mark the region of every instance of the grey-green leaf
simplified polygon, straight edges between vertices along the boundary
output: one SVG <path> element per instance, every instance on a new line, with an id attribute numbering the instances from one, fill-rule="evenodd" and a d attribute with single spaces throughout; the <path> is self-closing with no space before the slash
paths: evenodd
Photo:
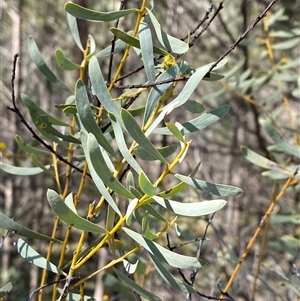
<path id="1" fill-rule="evenodd" d="M 91 222 L 83 218 L 75 213 L 64 203 L 60 197 L 54 190 L 48 189 L 47 194 L 47 198 L 50 205 L 53 210 L 58 217 L 64 222 L 68 225 L 73 226 L 78 229 L 85 231 L 96 233 L 106 233 L 106 230 Z"/>
<path id="2" fill-rule="evenodd" d="M 130 45 L 136 48 L 140 49 L 140 41 L 136 38 L 129 34 L 117 28 L 112 27 L 110 29 L 113 34 L 121 40 Z M 153 52 L 157 54 L 164 55 L 168 55 L 168 52 L 160 48 L 154 46 L 153 48 Z"/>
<path id="3" fill-rule="evenodd" d="M 69 126 L 69 124 L 65 122 L 60 119 L 58 119 L 49 114 L 45 111 L 35 102 L 25 94 L 23 93 L 21 93 L 21 98 L 25 106 L 28 108 L 30 115 L 32 115 L 36 117 L 41 116 L 46 116 L 53 125 L 64 126 L 70 127 Z"/>
<path id="4" fill-rule="evenodd" d="M 64 272 L 52 263 L 42 256 L 26 243 L 23 239 L 19 238 L 16 243 L 17 250 L 20 255 L 28 261 L 33 264 L 39 267 L 60 275 L 66 275 Z"/>
<path id="5" fill-rule="evenodd" d="M 111 145 L 107 140 L 97 124 L 92 113 L 90 104 L 84 83 L 80 78 L 76 84 L 76 89 L 75 87 L 76 92 L 75 96 L 76 104 L 79 118 L 81 122 L 87 133 L 92 132 L 96 138 L 98 143 L 110 154 L 115 157 L 117 156 L 114 150 Z"/>
<path id="6" fill-rule="evenodd" d="M 97 59 L 95 56 L 92 56 L 89 63 L 89 73 L 92 85 L 93 90 L 96 95 L 101 102 L 107 112 L 113 114 L 121 125 L 123 125 L 123 122 L 120 116 L 119 108 L 118 107 L 112 99 L 107 87 Z"/>
<path id="7" fill-rule="evenodd" d="M 5 163 L 0 161 L 0 169 L 8 173 L 13 175 L 26 176 L 35 175 L 44 172 L 44 170 L 39 167 L 20 167 L 9 165 Z M 50 168 L 50 165 L 48 165 L 44 167 L 48 169 Z"/>
<path id="8" fill-rule="evenodd" d="M 167 50 L 178 54 L 182 54 L 188 51 L 189 47 L 188 44 L 182 41 L 167 34 L 162 28 L 156 18 L 153 14 L 148 8 L 147 10 L 155 30 L 157 37 L 159 41 Z"/>
<path id="9" fill-rule="evenodd" d="M 147 23 L 143 22 L 139 24 L 139 36 L 142 55 L 143 63 L 145 68 L 145 72 L 147 76 L 149 82 L 154 82 L 155 80 L 154 59 L 152 38 L 150 29 Z"/>
<path id="10" fill-rule="evenodd" d="M 146 104 L 145 113 L 144 115 L 143 126 L 145 126 L 149 119 L 151 115 L 154 111 L 159 101 L 163 95 L 169 88 L 172 84 L 172 82 L 164 84 L 155 86 L 151 88 Z M 180 69 L 179 68 L 178 64 L 175 64 L 162 73 L 157 79 L 156 82 L 158 82 L 175 78 L 178 74 Z"/>
<path id="11" fill-rule="evenodd" d="M 61 50 L 56 50 L 55 56 L 56 58 L 57 63 L 62 69 L 72 71 L 80 69 L 80 65 L 77 64 L 73 62 L 69 59 L 65 57 L 65 56 Z"/>
<path id="12" fill-rule="evenodd" d="M 217 200 L 205 201 L 190 203 L 184 203 L 170 200 L 157 196 L 152 196 L 153 199 L 159 204 L 166 209 L 167 209 L 173 212 L 177 215 L 192 217 L 202 216 L 205 215 L 210 214 L 219 210 L 225 206 L 226 202 L 226 201 L 221 199 Z"/>
<path id="13" fill-rule="evenodd" d="M 220 184 L 212 183 L 200 180 L 194 179 L 190 177 L 178 174 L 173 175 L 180 180 L 193 187 L 202 191 L 207 192 L 214 195 L 226 197 L 232 196 L 236 196 L 242 193 L 243 191 L 242 189 L 233 186 Z"/>
<path id="14" fill-rule="evenodd" d="M 33 61 L 36 65 L 39 70 L 46 76 L 48 80 L 55 84 L 64 90 L 68 91 L 69 92 L 73 92 L 52 72 L 49 68 L 42 57 L 38 48 L 37 45 L 32 37 L 29 37 L 28 43 L 29 51 L 31 57 Z"/>
<path id="15" fill-rule="evenodd" d="M 134 154 L 135 155 L 143 160 L 150 161 L 158 160 L 156 158 L 156 157 L 151 156 L 150 154 L 141 147 L 137 147 L 133 152 Z M 178 144 L 171 144 L 171 145 L 160 148 L 157 148 L 157 150 L 162 156 L 166 158 L 175 152 L 178 146 Z"/>
<path id="16" fill-rule="evenodd" d="M 121 184 L 113 175 L 107 166 L 98 144 L 94 135 L 90 133 L 87 140 L 88 150 L 91 162 L 97 174 L 106 185 L 116 192 L 116 193 L 128 198 L 133 199 L 134 195 Z"/>
<path id="17" fill-rule="evenodd" d="M 147 239 L 140 234 L 131 230 L 127 228 L 123 227 L 124 232 L 128 235 L 139 244 L 143 246 L 148 252 L 152 254 L 160 260 L 174 267 L 184 269 L 190 269 L 199 268 L 202 266 L 202 262 L 196 258 L 183 255 L 173 252 L 164 248 L 158 244 Z"/>
<path id="18" fill-rule="evenodd" d="M 156 257 L 151 254 L 149 254 L 156 269 L 163 279 L 169 284 L 173 287 L 177 289 L 186 293 L 194 293 L 196 290 L 191 286 L 179 280 L 172 275 L 163 265 Z"/>
<path id="19" fill-rule="evenodd" d="M 88 164 L 91 175 L 95 184 L 99 191 L 104 197 L 105 199 L 109 204 L 116 212 L 121 217 L 121 213 L 114 200 L 106 188 L 101 177 L 101 172 L 99 176 L 98 173 L 95 169 L 92 163 L 90 158 L 88 145 L 87 138 L 87 134 L 83 132 L 81 132 L 81 138 L 83 150 Z"/>
<path id="20" fill-rule="evenodd" d="M 152 156 L 164 163 L 166 163 L 166 159 L 160 154 L 154 146 L 148 139 L 143 132 L 138 124 L 134 118 L 127 110 L 123 109 L 122 108 L 121 113 L 122 119 L 124 123 L 127 130 L 131 136 L 140 146 L 141 147 Z"/>
<path id="21" fill-rule="evenodd" d="M 30 145 L 25 142 L 20 136 L 16 135 L 15 138 L 15 139 L 17 143 L 20 148 L 21 149 L 26 152 L 30 154 L 41 155 L 49 155 L 50 153 L 49 151 L 37 148 Z"/>
<path id="22" fill-rule="evenodd" d="M 65 9 L 68 13 L 77 18 L 80 19 L 99 22 L 106 22 L 113 21 L 136 11 L 136 9 L 128 9 L 116 11 L 105 12 L 101 12 L 93 10 L 88 9 L 81 6 L 72 2 L 67 2 L 65 5 Z"/>
<path id="23" fill-rule="evenodd" d="M 229 110 L 229 106 L 228 105 L 224 105 L 207 113 L 205 113 L 198 117 L 182 124 L 183 129 L 182 130 L 184 134 L 192 133 L 205 128 L 221 119 Z M 156 134 L 171 135 L 171 133 L 169 129 L 165 127 L 163 128 L 159 128 L 152 131 Z"/>
<path id="24" fill-rule="evenodd" d="M 161 299 L 143 288 L 137 284 L 125 275 L 119 271 L 115 268 L 113 268 L 114 271 L 123 284 L 130 288 L 134 291 L 139 295 L 144 298 L 151 301 L 161 301 Z"/>
<path id="25" fill-rule="evenodd" d="M 60 240 L 35 232 L 27 228 L 22 226 L 11 219 L 5 215 L 1 212 L 0 213 L 0 227 L 10 231 L 14 232 L 18 235 L 33 239 L 44 239 L 42 240 L 57 242 L 62 243 Z"/>
<path id="26" fill-rule="evenodd" d="M 149 196 L 153 196 L 155 193 L 157 187 L 153 186 L 153 185 L 148 178 L 144 172 L 141 172 L 139 175 L 139 184 L 140 188 L 143 192 L 145 194 Z"/>
<path id="27" fill-rule="evenodd" d="M 117 123 L 111 115 L 112 114 L 109 114 L 111 118 L 111 122 L 114 132 L 117 144 L 120 152 L 126 161 L 138 174 L 142 172 L 142 168 L 140 166 L 129 151 L 127 147 L 123 133 L 121 126 Z"/>
<path id="28" fill-rule="evenodd" d="M 83 47 L 81 41 L 78 29 L 77 21 L 75 17 L 68 13 L 67 14 L 67 18 L 69 27 L 73 38 L 75 42 L 81 51 L 83 51 Z"/>

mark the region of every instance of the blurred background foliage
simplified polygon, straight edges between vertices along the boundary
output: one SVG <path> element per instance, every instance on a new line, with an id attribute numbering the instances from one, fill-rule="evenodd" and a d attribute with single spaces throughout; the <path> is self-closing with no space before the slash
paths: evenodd
<path id="1" fill-rule="evenodd" d="M 193 141 L 185 165 L 181 166 L 181 173 L 188 174 L 200 160 L 201 166 L 198 177 L 208 181 L 231 184 L 243 188 L 243 196 L 228 200 L 227 206 L 215 215 L 206 236 L 211 240 L 205 243 L 202 257 L 210 263 L 200 270 L 201 274 L 197 281 L 200 292 L 213 295 L 219 294 L 217 283 L 219 279 L 221 288 L 225 285 L 253 233 L 270 203 L 279 192 L 286 177 L 299 166 L 300 122 L 300 24 L 299 20 L 300 4 L 297 0 L 277 1 L 270 12 L 229 56 L 227 65 L 221 69 L 225 79 L 218 82 L 203 81 L 192 97 L 210 110 L 223 104 L 230 104 L 230 111 L 221 121 L 192 136 Z M 80 64 L 82 58 L 69 32 L 64 5 L 66 1 L 41 1 L 1 0 L 1 44 L 0 48 L 1 67 L 0 140 L 1 160 L 7 163 L 18 165 L 30 164 L 31 160 L 18 147 L 13 137 L 18 133 L 25 141 L 31 137 L 13 114 L 6 109 L 11 100 L 10 84 L 13 54 L 20 52 L 16 89 L 17 97 L 22 92 L 28 94 L 46 111 L 59 115 L 55 105 L 64 103 L 67 95 L 47 81 L 37 70 L 28 54 L 27 41 L 29 36 L 33 36 L 46 62 L 66 84 L 73 83 L 79 74 L 60 70 L 55 59 L 55 49 L 61 49 L 71 59 Z M 299 184 L 297 180 L 276 206 L 272 217 L 244 263 L 230 292 L 236 300 L 273 300 L 292 301 L 299 296 L 300 278 L 299 274 L 300 202 Z M 186 55 L 186 60 L 198 66 L 214 61 L 246 30 L 248 26 L 266 6 L 270 1 L 231 0 L 224 3 L 224 7 L 201 37 Z M 47 233 L 53 220 L 44 194 L 47 188 L 56 186 L 45 174 L 28 178 L 14 177 L 1 172 L 0 195 L 0 210 L 31 229 Z M 39 286 L 40 270 L 19 257 L 13 246 L 14 237 L 7 237 L 1 250 L 1 288 L 8 280 L 15 283 L 17 290 L 6 300 L 25 300 L 29 293 Z M 184 37 L 210 8 L 212 1 L 171 1 L 155 1 L 156 16 L 167 32 L 176 37 Z M 80 22 L 79 26 L 83 44 L 90 32 L 95 39 L 99 51 L 107 46 L 112 38 L 109 27 L 114 24 Z M 257 157 L 254 161 L 258 166 L 248 161 L 240 150 L 241 145 L 277 163 L 288 171 L 282 175 L 267 173 Z M 145 286 L 165 300 L 183 300 L 184 296 L 178 296 L 149 270 Z M 100 11 L 118 10 L 121 1 L 99 1 L 80 0 L 74 1 L 83 6 Z M 194 237 L 202 237 L 209 219 L 187 220 L 184 230 Z M 278 147 L 274 131 L 280 133 L 281 139 L 294 147 L 294 153 Z M 80 201 L 88 203 L 96 197 L 97 192 L 90 188 Z M 123 71 L 123 75 L 141 65 L 133 57 Z M 106 287 L 108 300 L 126 300 L 118 297 L 113 287 Z M 133 20 L 126 18 L 121 20 L 120 26 L 125 30 L 131 29 Z M 200 195 L 186 189 L 183 199 L 199 199 Z M 155 176 L 161 166 L 150 165 L 147 170 Z M 146 82 L 146 78 L 142 72 L 136 76 L 136 83 Z M 187 254 L 195 254 L 196 246 L 184 247 Z M 35 246 L 37 251 L 44 253 L 48 246 L 41 244 Z M 102 70 L 107 70 L 108 60 L 103 58 L 100 62 Z M 126 2 L 126 8 L 136 7 L 139 1 Z M 182 111 L 178 110 L 177 121 L 182 119 Z M 85 287 L 93 295 L 95 287 Z M 174 233 L 170 233 L 171 240 L 175 245 Z M 112 92 L 118 96 L 121 92 L 116 89 Z M 118 83 L 124 85 L 130 83 L 125 80 Z M 97 261 L 90 261 L 90 265 L 97 265 Z M 193 300 L 204 300 L 196 295 Z M 78 183 L 74 177 L 74 189 Z M 258 262 L 261 270 L 257 274 Z M 217 8 L 219 1 L 213 1 Z M 116 54 L 116 61 L 122 57 Z M 255 290 L 252 283 L 257 283 Z M 173 142 L 165 140 L 164 144 Z"/>

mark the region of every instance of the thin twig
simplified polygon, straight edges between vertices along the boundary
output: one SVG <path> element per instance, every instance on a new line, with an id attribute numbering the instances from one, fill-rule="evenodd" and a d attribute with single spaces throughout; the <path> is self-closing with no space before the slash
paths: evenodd
<path id="1" fill-rule="evenodd" d="M 266 14 L 276 2 L 280 1 L 278 0 L 274 0 L 269 3 L 269 4 L 265 9 L 256 19 L 251 25 L 249 25 L 245 32 L 236 40 L 236 42 L 231 45 L 217 60 L 210 68 L 208 72 L 208 73 L 212 71 L 227 55 L 233 51 L 236 47 L 249 33 L 257 24 L 258 23 L 264 18 Z"/>
<path id="2" fill-rule="evenodd" d="M 213 9 L 214 4 L 211 4 L 211 6 L 209 8 L 206 12 L 204 16 L 198 23 L 194 28 L 194 29 L 189 32 L 189 34 L 188 34 L 179 40 L 181 40 L 183 41 L 189 38 L 190 36 L 194 35 L 195 32 L 202 26 L 205 21 L 209 19 L 209 16 Z M 191 45 L 188 46 L 191 47 Z"/>
<path id="3" fill-rule="evenodd" d="M 13 112 L 18 116 L 20 120 L 31 133 L 34 139 L 38 141 L 61 161 L 70 166 L 77 171 L 83 174 L 83 170 L 79 168 L 72 163 L 65 159 L 65 158 L 55 151 L 53 147 L 45 142 L 42 138 L 41 139 L 26 120 L 18 108 L 16 104 L 15 90 L 14 81 L 15 83 L 16 66 L 19 55 L 18 53 L 14 55 L 14 57 L 12 74 L 11 83 L 11 94 L 13 107 L 11 107 L 7 106 L 7 109 Z M 91 175 L 88 173 L 85 174 L 91 178 Z"/>
<path id="4" fill-rule="evenodd" d="M 108 73 L 107 80 L 107 85 L 109 86 L 111 82 L 111 75 L 113 62 L 114 54 L 115 45 L 117 37 L 114 35 L 111 41 L 111 49 L 109 63 Z M 121 0 L 119 10 L 123 10 L 125 7 L 126 0 Z M 119 24 L 119 19 L 117 19 L 114 24 L 114 27 L 117 28 Z"/>
<path id="5" fill-rule="evenodd" d="M 196 41 L 207 29 L 211 24 L 212 22 L 219 13 L 223 8 L 223 4 L 225 0 L 224 0 L 222 1 L 221 1 L 218 7 L 214 13 L 212 17 L 206 25 L 198 34 L 194 36 L 192 40 L 189 44 L 190 49 L 192 47 L 193 47 Z"/>
<path id="6" fill-rule="evenodd" d="M 285 192 L 292 182 L 294 178 L 298 173 L 299 168 L 297 168 L 293 175 L 288 179 L 276 197 L 271 203 L 269 207 L 261 220 L 259 225 L 256 230 L 249 242 L 247 246 L 233 272 L 225 288 L 220 297 L 222 301 L 224 299 L 223 298 L 231 287 L 236 276 L 239 271 L 242 264 L 248 255 L 254 244 L 267 219 L 268 219 L 277 203 L 284 194 Z"/>

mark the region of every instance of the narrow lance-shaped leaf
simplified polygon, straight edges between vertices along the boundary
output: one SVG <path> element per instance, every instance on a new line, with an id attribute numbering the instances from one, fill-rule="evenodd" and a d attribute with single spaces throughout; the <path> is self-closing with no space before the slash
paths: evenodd
<path id="1" fill-rule="evenodd" d="M 139 39 L 138 39 L 127 33 L 117 28 L 112 27 L 110 29 L 113 34 L 121 40 L 130 45 L 136 48 L 140 49 L 141 47 Z M 168 55 L 168 52 L 162 49 L 155 46 L 153 46 L 153 52 L 160 55 Z"/>
<path id="2" fill-rule="evenodd" d="M 153 185 L 148 178 L 144 172 L 141 172 L 139 175 L 139 184 L 140 188 L 143 192 L 149 196 L 153 196 L 155 193 L 157 187 L 153 186 Z"/>
<path id="3" fill-rule="evenodd" d="M 180 142 L 185 143 L 185 139 L 181 131 L 182 131 L 182 125 L 177 122 L 176 123 L 176 124 L 169 118 L 166 116 L 164 120 L 165 125 L 166 125 L 169 130 L 173 135 L 173 136 L 177 138 Z"/>
<path id="4" fill-rule="evenodd" d="M 77 64 L 66 58 L 62 51 L 60 50 L 56 50 L 55 56 L 56 58 L 57 64 L 63 69 L 68 71 L 72 71 L 80 69 L 80 65 Z"/>
<path id="5" fill-rule="evenodd" d="M 274 141 L 277 145 L 276 146 L 277 151 L 284 152 L 286 153 L 297 157 L 300 158 L 300 146 L 293 145 L 287 141 L 283 138 L 278 130 L 274 127 L 270 118 L 264 120 L 263 119 L 259 120 L 264 129 Z"/>
<path id="6" fill-rule="evenodd" d="M 203 201 L 199 202 L 187 203 L 183 203 L 162 198 L 163 197 L 156 196 L 152 196 L 153 199 L 159 204 L 166 209 L 167 209 L 173 212 L 177 215 L 192 217 L 194 217 L 201 216 L 213 213 L 219 210 L 225 206 L 226 202 L 226 201 L 221 199 L 219 200 Z"/>
<path id="7" fill-rule="evenodd" d="M 142 222 L 142 230 L 143 236 L 150 240 L 156 239 L 158 236 L 151 231 L 149 225 L 149 216 L 148 212 L 146 212 L 143 217 Z"/>
<path id="8" fill-rule="evenodd" d="M 27 94 L 21 93 L 21 98 L 24 104 L 28 109 L 31 116 L 37 117 L 42 115 L 47 116 L 48 120 L 54 125 L 63 126 L 69 127 L 69 124 L 60 120 L 49 114 L 45 111 L 35 102 L 26 95 Z"/>
<path id="9" fill-rule="evenodd" d="M 61 243 L 63 242 L 59 240 L 33 231 L 27 228 L 22 226 L 11 219 L 2 213 L 0 211 L 0 227 L 5 229 L 11 231 L 15 232 L 18 235 L 33 239 L 44 239 L 42 240 L 57 242 Z"/>
<path id="10" fill-rule="evenodd" d="M 145 248 L 148 252 L 152 254 L 160 260 L 174 267 L 184 269 L 188 269 L 201 268 L 203 261 L 196 258 L 183 255 L 173 252 L 164 248 L 158 244 L 147 239 L 140 234 L 133 231 L 127 228 L 123 227 L 124 232 L 128 235 L 139 244 Z"/>
<path id="11" fill-rule="evenodd" d="M 44 170 L 39 167 L 20 167 L 9 165 L 5 163 L 0 161 L 0 169 L 8 173 L 13 175 L 26 176 L 35 175 L 44 172 Z M 48 169 L 50 168 L 50 165 L 46 165 L 48 166 L 44 166 Z"/>
<path id="12" fill-rule="evenodd" d="M 157 160 L 156 157 L 151 156 L 149 153 L 142 148 L 140 147 L 138 147 L 134 149 L 133 154 L 145 161 L 152 161 Z M 166 158 L 171 155 L 175 152 L 178 146 L 178 144 L 171 144 L 171 145 L 160 148 L 157 148 L 157 151 L 165 158 Z"/>
<path id="13" fill-rule="evenodd" d="M 32 153 L 31 156 L 32 161 L 34 165 L 40 168 L 49 175 L 52 176 L 54 175 L 49 171 L 49 166 L 50 165 L 46 166 L 38 159 L 36 155 Z"/>
<path id="14" fill-rule="evenodd" d="M 20 255 L 25 259 L 34 265 L 52 272 L 61 275 L 66 275 L 64 272 L 52 263 L 42 256 L 26 243 L 23 239 L 19 238 L 16 243 L 17 250 Z"/>
<path id="15" fill-rule="evenodd" d="M 113 268 L 114 272 L 116 273 L 118 277 L 121 281 L 123 283 L 130 288 L 139 295 L 144 298 L 151 301 L 161 301 L 161 299 L 155 295 L 146 290 L 140 286 L 135 282 L 119 271 L 117 269 Z"/>
<path id="16" fill-rule="evenodd" d="M 128 9 L 116 11 L 106 12 L 101 12 L 93 10 L 88 9 L 81 6 L 72 2 L 67 2 L 65 5 L 65 9 L 68 13 L 77 18 L 80 19 L 99 22 L 107 22 L 116 20 L 122 17 L 132 13 L 136 11 L 136 9 Z"/>
<path id="17" fill-rule="evenodd" d="M 196 101 L 192 100 L 188 100 L 184 105 L 183 103 L 183 107 L 190 112 L 194 114 L 200 114 L 205 111 L 205 106 L 202 104 Z"/>
<path id="18" fill-rule="evenodd" d="M 151 115 L 154 111 L 159 101 L 165 92 L 172 86 L 172 82 L 164 84 L 155 86 L 151 88 L 147 101 L 145 109 L 144 119 L 143 122 L 143 126 L 145 126 L 149 119 Z M 180 69 L 178 65 L 179 64 L 175 64 L 162 73 L 156 80 L 156 82 L 158 82 L 175 78 L 178 74 Z"/>
<path id="19" fill-rule="evenodd" d="M 149 254 L 156 269 L 160 275 L 168 284 L 177 289 L 186 293 L 194 293 L 196 290 L 191 286 L 175 278 L 163 265 L 156 257 L 151 254 Z"/>
<path id="20" fill-rule="evenodd" d="M 116 158 L 116 154 L 110 143 L 107 140 L 97 124 L 92 113 L 85 85 L 81 79 L 79 79 L 76 84 L 76 92 L 75 97 L 78 114 L 80 120 L 87 133 L 93 133 L 96 138 L 98 143 L 110 154 Z"/>
<path id="21" fill-rule="evenodd" d="M 68 91 L 69 92 L 73 92 L 52 72 L 49 68 L 42 57 L 38 48 L 37 45 L 32 37 L 29 37 L 28 43 L 29 51 L 31 57 L 33 61 L 36 65 L 39 70 L 46 76 L 48 80 L 55 84 L 64 90 Z"/>
<path id="22" fill-rule="evenodd" d="M 116 179 L 108 168 L 105 162 L 105 161 L 98 144 L 94 135 L 90 133 L 87 140 L 88 150 L 91 162 L 95 170 L 98 175 L 107 186 L 116 192 L 116 193 L 128 198 L 133 199 L 134 195 L 128 190 Z"/>
<path id="23" fill-rule="evenodd" d="M 117 123 L 113 115 L 111 114 L 109 114 L 110 120 L 111 118 L 111 123 L 113 128 L 116 140 L 120 152 L 126 161 L 138 174 L 142 172 L 142 168 L 140 166 L 129 151 L 127 147 L 121 126 Z"/>
<path id="24" fill-rule="evenodd" d="M 293 171 L 277 164 L 277 163 L 266 158 L 253 151 L 245 146 L 241 146 L 240 150 L 247 160 L 256 165 L 267 169 L 271 169 L 280 172 L 282 172 L 289 175 L 289 176 L 293 174 Z"/>
<path id="25" fill-rule="evenodd" d="M 72 211 L 61 199 L 60 197 L 54 190 L 48 189 L 47 194 L 47 198 L 50 205 L 53 210 L 58 217 L 69 226 L 73 226 L 81 230 L 96 233 L 106 233 L 106 230 L 91 222 L 83 218 L 77 214 Z"/>
<path id="26" fill-rule="evenodd" d="M 141 48 L 143 63 L 145 68 L 145 72 L 147 76 L 149 82 L 154 82 L 155 80 L 154 60 L 153 57 L 153 48 L 151 32 L 149 27 L 147 23 L 142 22 L 139 26 L 139 36 Z"/>
<path id="27" fill-rule="evenodd" d="M 119 108 L 118 107 L 112 99 L 107 87 L 97 59 L 95 56 L 92 56 L 89 63 L 89 73 L 92 85 L 93 90 L 95 94 L 98 98 L 105 109 L 108 113 L 112 113 L 116 118 L 120 125 L 123 125 L 123 122 L 120 116 Z"/>
<path id="28" fill-rule="evenodd" d="M 188 44 L 178 39 L 171 36 L 164 32 L 162 28 L 152 12 L 148 9 L 147 10 L 155 30 L 157 37 L 159 41 L 167 50 L 178 54 L 182 54 L 186 52 L 189 48 Z"/>
<path id="29" fill-rule="evenodd" d="M 233 186 L 220 184 L 212 183 L 200 180 L 194 179 L 190 177 L 178 174 L 174 174 L 175 177 L 189 185 L 199 190 L 210 193 L 214 195 L 226 197 L 232 196 L 236 196 L 242 193 L 243 191 L 242 189 Z"/>
<path id="30" fill-rule="evenodd" d="M 120 217 L 121 213 L 114 200 L 110 194 L 101 178 L 101 172 L 99 176 L 91 161 L 89 153 L 87 134 L 83 132 L 81 132 L 81 137 L 82 145 L 86 160 L 88 164 L 90 173 L 97 188 L 102 195 L 109 204 Z"/>
<path id="31" fill-rule="evenodd" d="M 124 123 L 127 130 L 131 136 L 140 146 L 141 147 L 151 155 L 157 159 L 164 163 L 166 163 L 166 159 L 162 156 L 148 139 L 140 128 L 133 116 L 126 110 L 122 108 L 121 113 L 122 119 Z"/>
<path id="32" fill-rule="evenodd" d="M 20 136 L 16 135 L 15 138 L 16 141 L 21 150 L 22 150 L 30 154 L 41 155 L 50 155 L 50 153 L 49 151 L 34 147 L 26 143 Z"/>
<path id="33" fill-rule="evenodd" d="M 207 127 L 208 126 L 216 122 L 222 118 L 229 111 L 229 107 L 228 105 L 224 105 L 207 113 L 205 113 L 198 117 L 182 124 L 182 130 L 184 134 L 192 133 Z M 154 130 L 153 133 L 158 134 L 166 135 L 170 135 L 172 134 L 170 130 L 169 129 L 165 127 L 166 128 L 159 128 Z"/>
<path id="34" fill-rule="evenodd" d="M 73 38 L 75 42 L 81 51 L 83 51 L 83 47 L 81 41 L 78 29 L 77 21 L 75 17 L 68 13 L 67 14 L 67 18 L 69 27 Z"/>
<path id="35" fill-rule="evenodd" d="M 70 135 L 67 135 L 63 134 L 53 127 L 52 124 L 47 115 L 41 115 L 33 119 L 33 122 L 34 120 L 36 126 L 43 135 L 54 141 L 58 143 L 60 143 L 56 140 L 61 141 L 53 138 L 56 137 L 60 138 L 64 141 L 65 141 L 78 144 L 82 143 L 78 139 Z"/>

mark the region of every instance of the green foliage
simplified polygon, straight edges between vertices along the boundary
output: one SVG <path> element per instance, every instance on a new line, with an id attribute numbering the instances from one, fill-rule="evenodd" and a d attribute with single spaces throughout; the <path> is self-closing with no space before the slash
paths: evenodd
<path id="1" fill-rule="evenodd" d="M 26 123 L 34 125 L 40 142 L 46 140 L 54 146 L 44 149 L 25 142 L 20 136 L 16 136 L 16 141 L 22 150 L 30 155 L 36 167 L 21 167 L 0 163 L 0 169 L 14 175 L 29 176 L 44 172 L 54 178 L 57 186 L 55 190 L 49 188 L 46 195 L 53 214 L 56 218 L 53 224 L 52 237 L 27 229 L 0 212 L 0 226 L 28 239 L 42 239 L 50 242 L 47 254 L 42 255 L 20 237 L 15 245 L 18 253 L 29 262 L 56 275 L 52 295 L 52 300 L 94 300 L 85 294 L 84 287 L 99 273 L 104 272 L 103 283 L 125 292 L 131 291 L 148 300 L 162 300 L 157 296 L 144 288 L 139 279 L 139 265 L 147 254 L 148 262 L 168 285 L 185 294 L 197 293 L 197 287 L 192 283 L 176 277 L 172 269 L 193 270 L 195 274 L 207 263 L 198 256 L 190 256 L 177 253 L 169 246 L 163 246 L 162 238 L 165 234 L 175 230 L 179 237 L 178 226 L 184 217 L 193 218 L 215 213 L 226 205 L 226 199 L 215 199 L 186 203 L 177 200 L 186 187 L 204 192 L 206 196 L 235 197 L 243 192 L 241 188 L 196 179 L 199 163 L 189 176 L 173 171 L 184 161 L 193 142 L 186 137 L 191 133 L 200 131 L 220 120 L 229 110 L 229 105 L 223 105 L 206 112 L 204 104 L 190 99 L 202 80 L 218 81 L 224 78 L 228 86 L 244 95 L 249 89 L 257 93 L 272 80 L 293 82 L 298 84 L 293 93 L 299 92 L 299 82 L 294 75 L 286 74 L 286 70 L 296 68 L 298 61 L 275 65 L 267 76 L 253 75 L 246 71 L 240 76 L 235 76 L 242 64 L 236 65 L 224 76 L 212 71 L 213 62 L 200 67 L 184 61 L 181 55 L 189 52 L 189 44 L 166 33 L 155 14 L 152 4 L 146 7 L 143 0 L 143 7 L 109 12 L 99 12 L 68 2 L 65 6 L 72 37 L 83 55 L 83 61 L 75 63 L 66 57 L 63 51 L 57 49 L 55 56 L 58 66 L 68 72 L 80 73 L 72 88 L 58 78 L 45 62 L 34 39 L 30 36 L 28 44 L 29 53 L 38 70 L 52 83 L 69 94 L 65 102 L 56 106 L 64 115 L 63 120 L 48 113 L 25 94 L 20 95 L 31 119 Z M 271 158 L 264 157 L 246 146 L 241 146 L 241 151 L 247 160 L 268 170 L 262 174 L 273 180 L 300 179 L 295 173 L 296 159 L 300 157 L 299 141 L 291 138 L 298 133 L 294 125 L 285 129 L 277 125 L 276 120 L 286 104 L 280 104 L 276 93 L 281 93 L 280 84 L 278 90 L 261 104 L 257 104 L 266 115 L 260 120 L 260 125 L 275 143 L 267 148 Z M 76 19 L 99 22 L 110 22 L 122 18 L 134 18 L 136 22 L 134 29 L 127 33 L 115 27 L 110 28 L 116 39 L 114 53 L 125 51 L 110 82 L 105 80 L 106 76 L 99 59 L 110 56 L 112 46 L 108 46 L 94 54 L 97 47 L 94 38 L 90 35 L 85 48 L 81 43 Z M 128 90 L 116 99 L 112 91 L 128 58 L 130 48 L 134 48 L 143 67 L 148 82 L 133 90 L 128 84 Z M 92 271 L 84 269 L 88 261 L 105 247 L 113 259 L 100 268 Z M 283 237 L 270 244 L 277 248 L 293 253 L 299 238 Z M 87 177 L 97 191 L 98 199 L 87 205 L 80 201 L 86 187 Z M 294 47 L 299 41 L 295 32 L 290 33 L 289 40 L 273 44 L 273 50 L 285 50 Z M 278 215 L 270 223 L 296 223 L 300 213 L 294 212 L 287 217 Z M 186 120 L 173 122 L 172 115 L 177 108 L 196 115 L 190 119 L 190 114 L 185 114 Z M 152 173 L 144 167 L 154 162 L 161 165 L 162 172 L 154 178 Z M 172 136 L 174 144 L 158 146 L 157 141 L 166 135 Z M 53 245 L 61 250 L 59 261 L 54 264 L 51 259 Z M 0 298 L 14 288 L 9 282 L 0 292 Z M 63 237 L 59 239 L 58 226 L 63 223 L 67 225 Z M 74 193 L 71 183 L 76 173 L 80 180 Z M 278 14 L 267 20 L 269 27 L 282 15 Z M 66 249 L 71 235 L 77 239 L 77 243 Z M 65 277 L 65 284 L 62 290 L 58 285 L 61 275 Z M 287 32 L 275 32 L 272 37 L 286 37 Z M 184 82 L 183 88 L 177 92 L 178 78 Z M 222 60 L 213 70 L 223 67 L 227 60 Z M 133 264 L 129 258 L 134 254 L 139 259 Z M 41 281 L 41 287 L 48 284 L 44 276 Z M 167 178 L 172 180 L 167 190 L 165 186 Z M 276 106 L 276 112 L 268 113 L 271 106 Z M 64 162 L 63 168 L 58 165 L 57 158 Z M 87 237 L 90 233 L 94 235 L 91 242 Z M 100 105 L 91 104 L 96 99 Z M 300 183 L 293 183 L 298 190 Z M 140 105 L 139 110 L 131 104 Z M 160 45 L 156 47 L 156 37 Z M 77 277 L 82 271 L 82 279 Z M 64 168 L 62 174 L 57 171 Z M 50 160 L 51 164 L 43 165 Z M 128 74 L 127 80 L 132 81 Z M 112 271 L 117 277 L 111 276 Z"/>

